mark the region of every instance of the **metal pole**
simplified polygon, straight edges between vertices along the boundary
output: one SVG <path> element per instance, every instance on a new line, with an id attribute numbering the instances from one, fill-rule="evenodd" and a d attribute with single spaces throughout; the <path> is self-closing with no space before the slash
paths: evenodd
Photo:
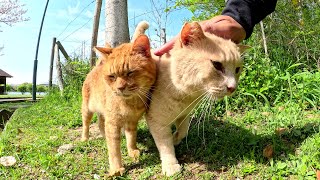
<path id="1" fill-rule="evenodd" d="M 38 62 L 37 57 L 38 59 L 38 53 L 40 40 L 43 24 L 47 8 L 49 1 L 50 0 L 47 0 L 43 15 L 40 28 L 39 32 L 37 45 L 35 57 L 34 63 L 33 74 L 33 78 L 32 95 L 32 100 L 35 101 L 36 99 L 36 90 L 37 68 Z"/>

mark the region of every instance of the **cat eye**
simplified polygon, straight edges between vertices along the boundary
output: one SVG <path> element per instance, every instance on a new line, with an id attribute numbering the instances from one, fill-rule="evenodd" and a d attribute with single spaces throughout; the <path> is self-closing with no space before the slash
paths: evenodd
<path id="1" fill-rule="evenodd" d="M 235 71 L 236 74 L 238 74 L 240 70 L 240 67 L 237 67 Z"/>
<path id="2" fill-rule="evenodd" d="M 129 77 L 133 76 L 134 72 L 135 71 L 129 71 L 127 74 L 128 78 Z"/>
<path id="3" fill-rule="evenodd" d="M 215 69 L 222 72 L 223 74 L 224 72 L 224 68 L 221 62 L 211 60 L 212 63 Z"/>
<path id="4" fill-rule="evenodd" d="M 108 75 L 108 79 L 111 81 L 115 81 L 116 80 L 116 76 L 114 75 Z"/>

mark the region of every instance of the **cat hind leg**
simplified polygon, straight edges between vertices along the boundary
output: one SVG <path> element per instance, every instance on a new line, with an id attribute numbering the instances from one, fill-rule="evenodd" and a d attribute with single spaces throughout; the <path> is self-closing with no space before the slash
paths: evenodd
<path id="1" fill-rule="evenodd" d="M 90 123 L 92 119 L 93 114 L 94 113 L 88 110 L 89 109 L 82 108 L 82 122 L 83 126 L 82 131 L 82 136 L 81 141 L 87 141 L 89 138 L 89 133 Z"/>
<path id="2" fill-rule="evenodd" d="M 105 138 L 105 119 L 103 115 L 99 113 L 98 114 L 98 124 L 101 136 L 104 138 Z"/>

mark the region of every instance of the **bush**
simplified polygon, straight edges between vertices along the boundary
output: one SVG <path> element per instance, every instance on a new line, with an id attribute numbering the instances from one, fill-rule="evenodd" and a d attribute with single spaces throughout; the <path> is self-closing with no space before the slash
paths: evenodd
<path id="1" fill-rule="evenodd" d="M 46 92 L 47 91 L 47 87 L 42 85 L 37 85 L 37 92 Z"/>
<path id="2" fill-rule="evenodd" d="M 14 91 L 14 90 L 13 86 L 12 86 L 8 84 L 6 84 L 6 91 Z"/>
<path id="3" fill-rule="evenodd" d="M 22 93 L 23 95 L 26 91 L 27 93 L 28 88 L 27 90 L 27 83 L 22 83 L 24 84 L 20 84 L 17 88 L 17 91 Z"/>

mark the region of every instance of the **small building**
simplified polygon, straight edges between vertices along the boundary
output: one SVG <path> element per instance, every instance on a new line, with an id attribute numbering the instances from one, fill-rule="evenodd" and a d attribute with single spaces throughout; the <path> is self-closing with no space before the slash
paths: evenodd
<path id="1" fill-rule="evenodd" d="M 11 78 L 12 76 L 1 69 L 0 70 L 0 95 L 2 95 L 6 93 L 6 78 Z"/>

